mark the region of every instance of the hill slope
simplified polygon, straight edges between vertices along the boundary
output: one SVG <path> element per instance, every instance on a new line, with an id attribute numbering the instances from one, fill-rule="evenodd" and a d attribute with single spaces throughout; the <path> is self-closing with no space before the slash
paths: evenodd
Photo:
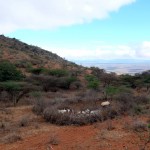
<path id="1" fill-rule="evenodd" d="M 47 51 L 36 46 L 29 45 L 18 40 L 14 38 L 10 38 L 3 36 L 5 35 L 0 35 L 0 60 L 8 60 L 13 63 L 16 64 L 17 67 L 22 68 L 26 68 L 27 66 L 38 67 L 57 68 L 66 68 L 68 69 L 74 67 L 78 67 L 76 64 L 68 61 L 51 52 Z"/>

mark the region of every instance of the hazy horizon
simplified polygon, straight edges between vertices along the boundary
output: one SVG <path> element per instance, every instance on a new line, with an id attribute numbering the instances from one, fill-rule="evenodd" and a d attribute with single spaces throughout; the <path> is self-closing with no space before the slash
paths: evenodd
<path id="1" fill-rule="evenodd" d="M 94 63 L 88 62 L 83 62 L 85 61 L 80 62 L 74 61 L 76 63 L 83 66 L 88 67 L 97 67 L 101 69 L 103 69 L 107 72 L 114 72 L 118 74 L 129 74 L 133 75 L 137 73 L 141 73 L 145 71 L 150 70 L 150 63 L 143 63 L 145 62 L 140 63 L 136 62 L 137 63 L 118 63 L 104 62 L 106 63 L 102 62 L 104 63 L 100 62 L 92 62 Z"/>

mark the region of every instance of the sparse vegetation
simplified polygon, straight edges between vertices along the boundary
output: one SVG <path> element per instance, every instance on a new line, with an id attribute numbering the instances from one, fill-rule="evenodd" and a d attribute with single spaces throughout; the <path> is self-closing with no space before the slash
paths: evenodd
<path id="1" fill-rule="evenodd" d="M 14 134 L 10 134 L 4 137 L 3 142 L 6 143 L 12 143 L 22 140 L 21 136 L 17 134 L 13 133 Z"/>
<path id="2" fill-rule="evenodd" d="M 147 124 L 144 122 L 138 120 L 134 121 L 131 125 L 131 129 L 136 132 L 140 132 L 147 131 Z"/>
<path id="3" fill-rule="evenodd" d="M 49 124 L 43 122 L 49 122 L 53 124 L 60 125 L 80 126 L 92 124 L 96 122 L 106 129 L 108 134 L 115 133 L 118 127 L 121 131 L 119 124 L 116 125 L 115 122 L 119 122 L 120 119 L 126 119 L 126 116 L 135 117 L 140 117 L 144 119 L 149 117 L 150 111 L 150 71 L 147 71 L 133 75 L 118 75 L 114 73 L 108 73 L 104 70 L 96 67 L 86 68 L 67 61 L 56 55 L 48 51 L 44 51 L 38 47 L 30 46 L 15 39 L 8 39 L 3 36 L 0 36 L 0 59 L 1 57 L 0 66 L 0 125 L 0 142 L 8 143 L 12 143 L 22 139 L 25 133 L 23 134 L 17 134 L 32 130 L 37 130 L 34 132 L 51 132 L 49 128 Z M 150 124 L 143 121 L 134 120 L 134 121 L 127 125 L 130 133 L 136 135 L 138 139 L 142 145 L 143 150 L 150 147 L 149 145 L 150 141 Z M 60 139 L 56 136 L 50 135 L 49 144 L 53 145 L 53 146 L 61 144 Z M 30 118 L 25 114 L 29 111 L 34 117 L 35 121 L 30 121 Z M 101 102 L 109 101 L 111 105 L 102 107 Z M 29 101 L 27 106 L 24 105 L 25 101 Z M 57 130 L 59 127 L 50 125 L 50 128 L 56 127 Z M 17 105 L 17 107 L 12 107 L 12 104 Z M 43 131 L 43 125 L 47 127 Z M 4 52 L 6 53 L 4 57 L 2 57 Z M 13 110 L 10 114 L 9 110 Z M 17 119 L 13 117 L 17 115 Z M 11 131 L 19 131 L 15 133 Z M 116 138 L 119 138 L 119 133 Z M 28 134 L 33 133 L 29 131 Z M 91 149 L 88 146 L 87 149 Z M 9 59 L 10 62 L 6 61 Z"/>
<path id="4" fill-rule="evenodd" d="M 52 145 L 56 145 L 60 144 L 60 141 L 57 135 L 56 134 L 52 134 L 50 137 L 49 143 Z"/>

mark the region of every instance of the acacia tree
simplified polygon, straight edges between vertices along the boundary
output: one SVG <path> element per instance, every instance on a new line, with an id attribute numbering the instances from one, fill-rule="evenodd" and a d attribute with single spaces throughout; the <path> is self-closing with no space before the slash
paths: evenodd
<path id="1" fill-rule="evenodd" d="M 5 91 L 9 94 L 9 98 L 11 102 L 12 101 L 14 105 L 15 107 L 16 105 L 23 96 L 28 93 L 32 90 L 33 90 L 33 87 L 29 85 L 26 83 L 20 82 L 8 81 L 6 82 L 1 82 L 0 85 L 0 91 Z"/>

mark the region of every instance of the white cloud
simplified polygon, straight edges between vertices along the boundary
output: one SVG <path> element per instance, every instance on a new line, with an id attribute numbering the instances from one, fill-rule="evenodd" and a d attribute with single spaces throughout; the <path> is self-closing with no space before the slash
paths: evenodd
<path id="1" fill-rule="evenodd" d="M 75 24 L 79 24 L 92 21 L 94 19 L 102 19 L 108 17 L 110 12 L 117 11 L 123 6 L 126 5 L 130 4 L 136 1 L 137 0 L 14 0 L 0 0 L 0 7 L 1 5 L 0 14 L 0 32 L 3 33 L 7 33 L 11 31 L 13 31 L 17 29 L 46 29 L 58 27 L 62 26 L 66 26 Z"/>
<path id="2" fill-rule="evenodd" d="M 102 59 L 150 59 L 150 41 L 145 41 L 136 45 L 139 45 L 135 47 L 135 45 L 110 45 L 109 43 L 105 43 L 101 44 L 97 47 L 95 47 L 88 49 L 89 48 L 81 49 L 75 49 L 59 48 L 51 47 L 51 48 L 47 46 L 48 47 L 42 47 L 49 50 L 53 52 L 58 54 L 60 56 L 65 58 L 69 60 L 85 60 Z M 93 45 L 93 42 L 92 43 Z"/>
<path id="3" fill-rule="evenodd" d="M 136 53 L 138 57 L 140 57 L 149 58 L 150 60 L 150 41 L 144 41 L 137 50 Z"/>

